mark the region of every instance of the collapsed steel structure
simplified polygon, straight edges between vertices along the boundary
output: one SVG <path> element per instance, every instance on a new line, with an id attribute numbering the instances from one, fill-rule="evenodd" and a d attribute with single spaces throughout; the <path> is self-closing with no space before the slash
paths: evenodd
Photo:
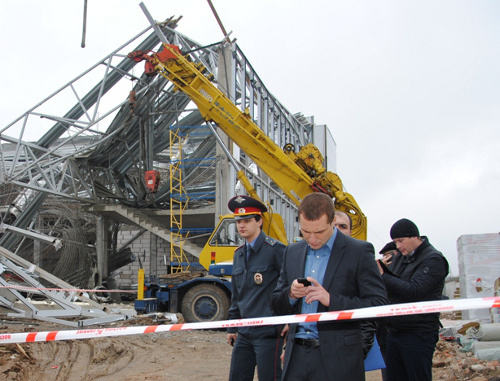
<path id="1" fill-rule="evenodd" d="M 169 133 L 172 128 L 180 129 L 186 137 L 182 147 L 183 158 L 190 164 L 184 166 L 183 186 L 190 197 L 187 209 L 193 211 L 194 218 L 186 220 L 186 230 L 199 224 L 201 210 L 207 215 L 213 229 L 216 217 L 225 211 L 226 200 L 234 194 L 237 178 L 222 150 L 217 149 L 217 141 L 222 141 L 230 147 L 237 162 L 245 171 L 262 199 L 269 200 L 275 212 L 283 215 L 289 237 L 297 235 L 297 228 L 294 223 L 296 208 L 274 184 L 224 137 L 217 139 L 186 95 L 173 91 L 173 86 L 161 76 L 153 77 L 144 76 L 142 67 L 126 57 L 128 52 L 138 50 L 157 50 L 161 44 L 157 34 L 147 28 L 0 130 L 0 203 L 3 233 L 0 239 L 3 274 L 14 273 L 19 281 L 36 289 L 28 294 L 54 301 L 60 307 L 44 313 L 23 293 L 12 287 L 12 278 L 0 277 L 0 305 L 14 311 L 10 315 L 22 317 L 41 317 L 64 322 L 63 317 L 93 315 L 70 303 L 78 298 L 90 299 L 74 291 L 48 291 L 43 288 L 94 287 L 131 257 L 127 251 L 102 237 L 106 234 L 117 235 L 120 221 L 135 224 L 168 240 L 168 226 L 154 217 L 161 211 L 168 211 L 171 192 L 169 181 L 163 181 L 154 194 L 149 193 L 144 180 L 145 170 L 157 170 L 163 179 L 169 178 L 168 163 L 172 160 Z M 242 110 L 248 109 L 254 121 L 280 146 L 290 143 L 298 147 L 312 141 L 313 125 L 309 119 L 299 114 L 293 115 L 268 91 L 237 44 L 224 41 L 205 46 L 176 31 L 179 19 L 171 18 L 157 25 L 168 42 L 176 45 L 214 73 L 218 85 Z M 92 319 L 78 321 L 79 326 L 123 317 L 100 308 Z M 109 211 L 112 224 L 104 224 L 99 217 Z M 196 247 L 189 252 L 196 257 Z M 16 307 L 20 300 L 25 307 Z"/>

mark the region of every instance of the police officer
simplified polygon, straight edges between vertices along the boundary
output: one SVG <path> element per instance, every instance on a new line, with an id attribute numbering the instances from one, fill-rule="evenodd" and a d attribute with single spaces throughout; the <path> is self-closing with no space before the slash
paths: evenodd
<path id="1" fill-rule="evenodd" d="M 229 201 L 228 207 L 235 216 L 238 232 L 245 240 L 245 244 L 235 250 L 233 262 L 231 306 L 228 319 L 252 318 L 272 315 L 271 306 L 271 296 L 279 278 L 285 245 L 262 232 L 262 214 L 267 211 L 266 206 L 259 201 L 247 196 L 236 196 Z M 280 334 L 281 327 L 275 326 L 264 326 L 262 327 L 251 327 L 229 328 L 227 335 L 228 343 L 234 346 L 232 354 L 229 380 L 254 380 L 255 365 L 258 371 L 258 379 L 262 381 L 281 380 L 281 366 L 280 357 L 282 345 L 282 338 Z"/>

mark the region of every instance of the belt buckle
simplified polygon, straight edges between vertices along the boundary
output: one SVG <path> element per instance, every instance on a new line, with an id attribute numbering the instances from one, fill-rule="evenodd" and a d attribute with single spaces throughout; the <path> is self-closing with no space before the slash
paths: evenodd
<path id="1" fill-rule="evenodd" d="M 319 344 L 319 340 L 315 339 L 312 339 L 311 346 L 312 348 L 316 348 L 320 346 Z"/>
<path id="2" fill-rule="evenodd" d="M 317 339 L 308 339 L 296 338 L 295 340 L 299 345 L 311 348 L 316 348 L 320 346 L 319 340 Z"/>

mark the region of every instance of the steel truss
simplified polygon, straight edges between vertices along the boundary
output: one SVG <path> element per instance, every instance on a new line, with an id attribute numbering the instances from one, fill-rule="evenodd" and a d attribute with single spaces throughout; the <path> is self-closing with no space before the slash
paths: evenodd
<path id="1" fill-rule="evenodd" d="M 159 50 L 160 38 L 148 28 L 135 36 L 0 130 L 0 203 L 16 209 L 16 219 L 11 225 L 18 228 L 32 230 L 38 213 L 49 195 L 65 199 L 77 204 L 97 204 L 117 203 L 138 208 L 168 209 L 171 189 L 167 181 L 163 183 L 152 202 L 148 200 L 143 175 L 146 169 L 168 170 L 169 155 L 169 129 L 171 125 L 188 126 L 182 132 L 189 133 L 189 126 L 196 128 L 204 122 L 199 113 L 184 94 L 173 91 L 173 85 L 160 76 L 152 78 L 144 75 L 142 66 L 134 68 L 136 63 L 126 57 L 129 52 L 137 50 Z M 178 20 L 172 18 L 158 24 L 167 42 L 177 45 L 194 60 L 203 63 L 216 77 L 223 64 L 228 79 L 217 83 L 242 110 L 248 109 L 255 122 L 280 146 L 290 143 L 297 147 L 312 142 L 313 125 L 300 114 L 291 114 L 267 89 L 239 47 L 226 41 L 205 46 L 176 31 Z M 294 216 L 296 208 L 276 186 L 247 159 L 242 152 L 234 158 L 241 163 L 262 199 L 271 201 L 275 213 Z M 29 283 L 34 283 L 19 266 L 34 266 L 29 263 L 16 263 L 6 259 L 8 250 L 15 248 L 23 237 L 10 228 L 0 239 L 2 263 Z M 194 142 L 196 146 L 185 158 L 194 160 L 204 157 L 215 157 L 216 138 L 210 134 Z M 1 293 L 0 304 L 12 308 L 12 294 L 19 300 L 24 300 L 21 295 L 12 293 L 7 297 Z M 202 189 L 207 192 L 218 193 L 215 178 L 208 178 Z M 298 232 L 293 219 L 286 216 L 288 237 L 292 237 Z M 184 179 L 200 176 L 195 168 L 185 168 Z M 23 315 L 41 316 L 40 311 L 25 301 L 30 312 Z M 147 157 L 153 158 L 153 168 L 147 168 Z M 81 309 L 70 307 L 73 313 L 83 314 Z M 221 59 L 220 55 L 223 50 L 231 51 Z M 47 293 L 47 297 L 57 299 L 54 293 Z M 2 221 L 9 214 L 2 210 Z M 63 297 L 64 304 L 69 303 L 68 297 Z"/>
<path id="2" fill-rule="evenodd" d="M 180 125 L 197 118 L 197 112 L 189 108 L 189 100 L 182 94 L 172 92 L 172 85 L 159 76 L 152 80 L 144 76 L 138 77 L 133 72 L 134 62 L 124 57 L 129 50 L 153 50 L 158 48 L 159 41 L 153 32 L 141 43 L 136 42 L 148 32 L 149 28 L 124 44 L 83 73 L 46 98 L 0 131 L 0 186 L 7 184 L 19 186 L 23 190 L 26 205 L 37 195 L 37 191 L 86 203 L 101 203 L 108 199 L 139 204 L 145 193 L 144 184 L 137 180 L 143 171 L 140 130 L 145 124 L 153 123 L 154 153 L 158 155 L 168 149 L 168 127 L 180 119 Z M 293 115 L 276 100 L 264 85 L 238 46 L 233 44 L 232 62 L 226 63 L 235 69 L 230 71 L 234 77 L 234 88 L 228 89 L 235 103 L 243 109 L 248 108 L 256 123 L 281 146 L 288 142 L 300 147 L 312 139 L 312 125 L 304 123 L 304 119 Z M 204 47 L 174 30 L 177 20 L 169 20 L 161 25 L 166 39 L 192 55 L 194 59 L 203 63 L 212 73 L 217 73 L 218 55 L 217 46 Z M 53 113 L 54 104 L 68 104 L 67 93 L 72 93 L 75 101 L 69 112 L 57 114 Z M 95 78 L 97 73 L 102 76 L 87 93 L 76 91 L 82 82 L 86 89 L 91 78 Z M 135 99 L 131 101 L 127 90 L 134 84 Z M 169 191 L 164 189 L 158 197 L 160 201 Z"/>

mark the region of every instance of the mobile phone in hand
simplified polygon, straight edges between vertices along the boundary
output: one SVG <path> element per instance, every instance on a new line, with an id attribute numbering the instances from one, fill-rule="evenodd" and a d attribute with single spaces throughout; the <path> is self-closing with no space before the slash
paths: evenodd
<path id="1" fill-rule="evenodd" d="M 311 282 L 306 279 L 308 278 L 299 278 L 298 277 L 297 282 L 303 284 L 305 286 L 311 286 L 312 283 Z"/>

